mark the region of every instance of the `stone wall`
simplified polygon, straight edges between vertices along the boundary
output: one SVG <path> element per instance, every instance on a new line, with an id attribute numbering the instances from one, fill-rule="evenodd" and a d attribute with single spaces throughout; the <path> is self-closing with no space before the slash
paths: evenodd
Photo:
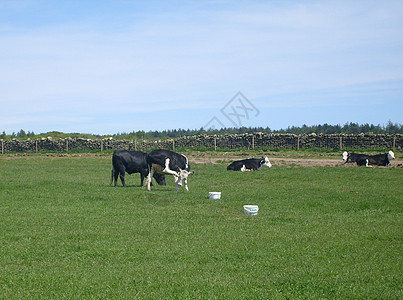
<path id="1" fill-rule="evenodd" d="M 340 150 L 344 149 L 365 148 L 377 148 L 394 149 L 398 151 L 402 151 L 403 145 L 402 135 L 369 134 L 349 135 L 340 134 L 328 135 L 319 135 L 313 134 L 305 135 L 254 133 L 256 134 L 249 134 L 227 135 L 222 136 L 204 135 L 163 140 L 152 141 L 146 140 L 119 140 L 110 138 L 93 140 L 91 139 L 71 138 L 61 139 L 44 138 L 33 140 L 0 140 L 0 153 L 15 152 L 40 152 L 53 151 L 58 152 L 79 151 L 100 151 L 118 149 L 150 151 L 151 149 L 164 148 L 162 149 L 191 148 L 230 149 L 236 149 L 245 148 L 249 149 L 260 148 L 274 148 L 295 149 L 318 148 L 335 149 Z"/>

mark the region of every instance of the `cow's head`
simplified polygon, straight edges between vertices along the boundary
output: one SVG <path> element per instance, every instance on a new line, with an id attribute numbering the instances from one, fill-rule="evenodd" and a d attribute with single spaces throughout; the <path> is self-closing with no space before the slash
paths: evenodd
<path id="1" fill-rule="evenodd" d="M 166 185 L 165 176 L 163 174 L 156 172 L 155 172 L 153 176 L 159 185 Z"/>
<path id="2" fill-rule="evenodd" d="M 342 154 L 343 161 L 346 163 L 348 159 L 348 152 L 346 151 L 345 150 Z"/>
<path id="3" fill-rule="evenodd" d="M 266 167 L 270 168 L 272 166 L 267 156 L 266 157 L 262 157 L 261 161 L 261 165 L 262 167 Z"/>
<path id="4" fill-rule="evenodd" d="M 183 181 L 181 180 L 186 180 L 188 176 L 194 174 L 194 171 L 191 172 L 186 170 L 179 169 L 178 175 L 180 180 Z"/>
<path id="5" fill-rule="evenodd" d="M 390 160 L 395 159 L 395 156 L 393 151 L 389 151 L 388 154 L 388 159 Z"/>
<path id="6" fill-rule="evenodd" d="M 190 172 L 187 170 L 185 170 L 179 169 L 178 174 L 177 176 L 174 176 L 175 183 L 177 186 L 177 191 L 178 189 L 179 191 L 178 186 L 182 186 L 184 183 L 185 188 L 187 191 L 189 190 L 187 184 L 187 180 L 188 176 L 194 174 L 194 171 Z"/>

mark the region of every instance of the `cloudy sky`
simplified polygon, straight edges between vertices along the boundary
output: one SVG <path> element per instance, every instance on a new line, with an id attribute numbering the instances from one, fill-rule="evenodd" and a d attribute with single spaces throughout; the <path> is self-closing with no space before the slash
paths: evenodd
<path id="1" fill-rule="evenodd" d="M 403 1 L 131 1 L 127 0 L 99 1 L 72 0 L 66 1 L 0 0 L 0 130 L 9 134 L 23 129 L 37 133 L 52 131 L 109 134 L 141 130 L 186 129 L 198 129 L 204 127 L 262 126 L 277 129 L 305 124 L 342 124 L 349 122 L 385 124 L 389 121 L 403 123 Z"/>

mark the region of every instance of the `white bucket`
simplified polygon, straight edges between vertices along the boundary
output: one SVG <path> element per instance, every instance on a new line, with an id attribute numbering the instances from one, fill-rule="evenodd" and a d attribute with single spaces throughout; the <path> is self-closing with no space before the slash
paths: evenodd
<path id="1" fill-rule="evenodd" d="M 257 215 L 258 213 L 258 209 L 259 211 L 258 205 L 245 205 L 243 206 L 244 210 L 244 213 L 250 215 Z"/>
<path id="2" fill-rule="evenodd" d="M 220 199 L 221 197 L 221 192 L 209 192 L 209 198 L 212 199 Z"/>

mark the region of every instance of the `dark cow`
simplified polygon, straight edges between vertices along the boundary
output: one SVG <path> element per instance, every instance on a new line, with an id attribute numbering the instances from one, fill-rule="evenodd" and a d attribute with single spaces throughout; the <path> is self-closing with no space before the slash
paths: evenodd
<path id="1" fill-rule="evenodd" d="M 391 160 L 395 159 L 395 157 L 393 151 L 388 151 L 390 152 L 376 155 L 367 156 L 366 158 L 362 158 L 357 160 L 357 165 L 361 166 L 365 165 L 367 167 L 371 167 L 371 165 L 384 166 L 389 166 Z"/>
<path id="2" fill-rule="evenodd" d="M 173 175 L 176 186 L 176 190 L 179 191 L 179 186 L 182 186 L 184 184 L 186 190 L 188 191 L 187 181 L 187 177 L 194 172 L 190 172 L 190 168 L 187 157 L 181 154 L 168 150 L 159 149 L 151 151 L 147 155 L 147 161 L 150 171 L 148 175 L 147 182 L 147 189 L 151 190 L 150 184 L 151 182 L 151 178 L 156 172 L 164 174 Z"/>
<path id="3" fill-rule="evenodd" d="M 271 163 L 267 157 L 263 157 L 259 159 L 252 158 L 236 161 L 230 164 L 227 168 L 227 170 L 242 171 L 242 172 L 246 171 L 259 170 L 264 167 L 271 167 Z"/>
<path id="4" fill-rule="evenodd" d="M 353 163 L 358 161 L 359 160 L 366 159 L 369 155 L 364 154 L 360 154 L 351 152 L 344 151 L 342 155 L 343 156 L 343 160 L 345 164 L 348 163 Z"/>
<path id="5" fill-rule="evenodd" d="M 147 154 L 141 151 L 116 150 L 113 154 L 112 158 L 113 170 L 112 168 L 111 185 L 114 179 L 115 186 L 117 186 L 117 181 L 119 174 L 122 183 L 124 187 L 126 187 L 125 180 L 125 173 L 131 174 L 134 173 L 140 173 L 141 177 L 141 186 L 143 186 L 143 182 L 144 178 L 148 176 L 149 172 L 149 168 L 146 160 Z M 165 176 L 157 173 L 153 175 L 158 184 L 162 185 L 166 185 Z"/>

